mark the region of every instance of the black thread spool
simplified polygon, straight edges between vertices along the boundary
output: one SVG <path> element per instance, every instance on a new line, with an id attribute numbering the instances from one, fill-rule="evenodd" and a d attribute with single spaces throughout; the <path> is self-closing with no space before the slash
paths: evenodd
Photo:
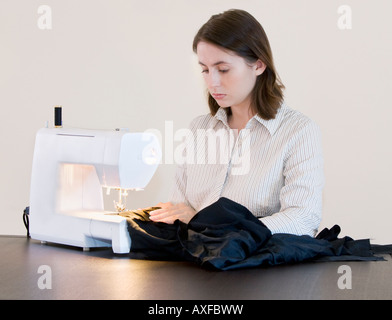
<path id="1" fill-rule="evenodd" d="M 62 126 L 62 107 L 60 106 L 55 106 L 54 111 L 54 126 L 57 128 L 61 128 Z"/>

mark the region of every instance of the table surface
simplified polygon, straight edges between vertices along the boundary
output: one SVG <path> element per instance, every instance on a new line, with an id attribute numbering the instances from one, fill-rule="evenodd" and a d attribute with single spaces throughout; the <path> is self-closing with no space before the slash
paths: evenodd
<path id="1" fill-rule="evenodd" d="M 52 244 L 44 244 L 24 237 L 0 236 L 0 299 L 88 299 L 199 300 L 313 299 L 392 299 L 392 260 L 390 255 L 384 255 L 386 261 L 324 262 L 310 262 L 288 265 L 227 271 L 206 270 L 194 264 L 185 262 L 154 261 L 130 259 L 126 256 L 113 254 L 110 248 L 96 249 L 86 252 L 79 248 Z M 338 282 L 348 286 L 351 279 L 351 288 L 339 288 Z M 42 283 L 51 285 L 51 289 L 42 288 Z M 338 268 L 344 265 L 348 266 L 343 271 Z M 39 266 L 48 266 L 41 270 Z"/>

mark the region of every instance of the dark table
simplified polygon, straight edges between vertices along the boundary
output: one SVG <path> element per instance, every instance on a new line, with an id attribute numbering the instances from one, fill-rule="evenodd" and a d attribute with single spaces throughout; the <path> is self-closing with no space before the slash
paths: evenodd
<path id="1" fill-rule="evenodd" d="M 24 237 L 0 236 L 0 299 L 88 299 L 201 300 L 310 299 L 392 299 L 392 258 L 388 255 L 384 255 L 385 261 L 363 262 L 308 262 L 299 264 L 229 271 L 217 271 L 207 270 L 189 262 L 150 261 L 130 259 L 126 256 L 113 254 L 110 248 L 96 249 L 86 252 L 79 248 L 52 244 L 44 244 Z M 339 288 L 339 278 L 344 287 Z M 351 289 L 343 288 L 348 286 L 351 280 Z"/>

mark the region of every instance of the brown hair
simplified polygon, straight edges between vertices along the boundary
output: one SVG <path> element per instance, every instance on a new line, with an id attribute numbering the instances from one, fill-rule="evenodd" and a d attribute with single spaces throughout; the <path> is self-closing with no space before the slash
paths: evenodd
<path id="1" fill-rule="evenodd" d="M 244 10 L 232 9 L 219 14 L 214 15 L 202 26 L 194 38 L 193 45 L 193 50 L 196 54 L 198 43 L 202 41 L 210 43 L 231 51 L 242 57 L 249 63 L 253 63 L 260 59 L 266 66 L 265 71 L 257 78 L 255 86 L 252 93 L 252 109 L 261 117 L 266 120 L 275 118 L 276 113 L 283 101 L 283 93 L 284 87 L 274 67 L 272 52 L 270 46 L 267 36 L 262 26 L 254 17 Z M 211 94 L 208 94 L 208 102 L 212 116 L 219 110 L 219 106 Z M 232 109 L 228 108 L 229 115 Z"/>

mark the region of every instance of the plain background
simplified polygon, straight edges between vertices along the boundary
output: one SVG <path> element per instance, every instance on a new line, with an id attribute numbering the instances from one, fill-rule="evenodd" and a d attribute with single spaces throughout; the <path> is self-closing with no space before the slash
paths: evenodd
<path id="1" fill-rule="evenodd" d="M 326 180 L 322 227 L 341 226 L 343 234 L 357 238 L 370 238 L 375 243 L 392 243 L 391 159 L 392 115 L 389 95 L 392 91 L 392 22 L 390 18 L 392 4 L 390 0 L 353 0 L 349 1 L 323 0 L 152 0 L 70 1 L 0 0 L 0 164 L 1 172 L 0 195 L 0 235 L 25 235 L 21 212 L 29 203 L 31 166 L 36 132 L 48 122 L 53 126 L 53 105 L 62 105 L 64 125 L 92 129 L 112 129 L 125 126 L 132 131 L 159 130 L 165 137 L 165 120 L 170 122 L 175 130 L 186 127 L 194 117 L 208 112 L 203 82 L 191 47 L 194 34 L 211 15 L 233 8 L 246 9 L 261 22 L 270 40 L 277 69 L 286 87 L 285 100 L 290 107 L 306 114 L 320 125 L 323 135 Z M 128 208 L 146 207 L 167 200 L 176 164 L 166 164 L 164 160 L 145 191 L 129 195 Z M 349 5 L 352 11 L 352 30 L 342 30 L 337 27 L 340 5 Z M 38 29 L 39 6 L 46 4 L 52 9 L 52 30 Z"/>

